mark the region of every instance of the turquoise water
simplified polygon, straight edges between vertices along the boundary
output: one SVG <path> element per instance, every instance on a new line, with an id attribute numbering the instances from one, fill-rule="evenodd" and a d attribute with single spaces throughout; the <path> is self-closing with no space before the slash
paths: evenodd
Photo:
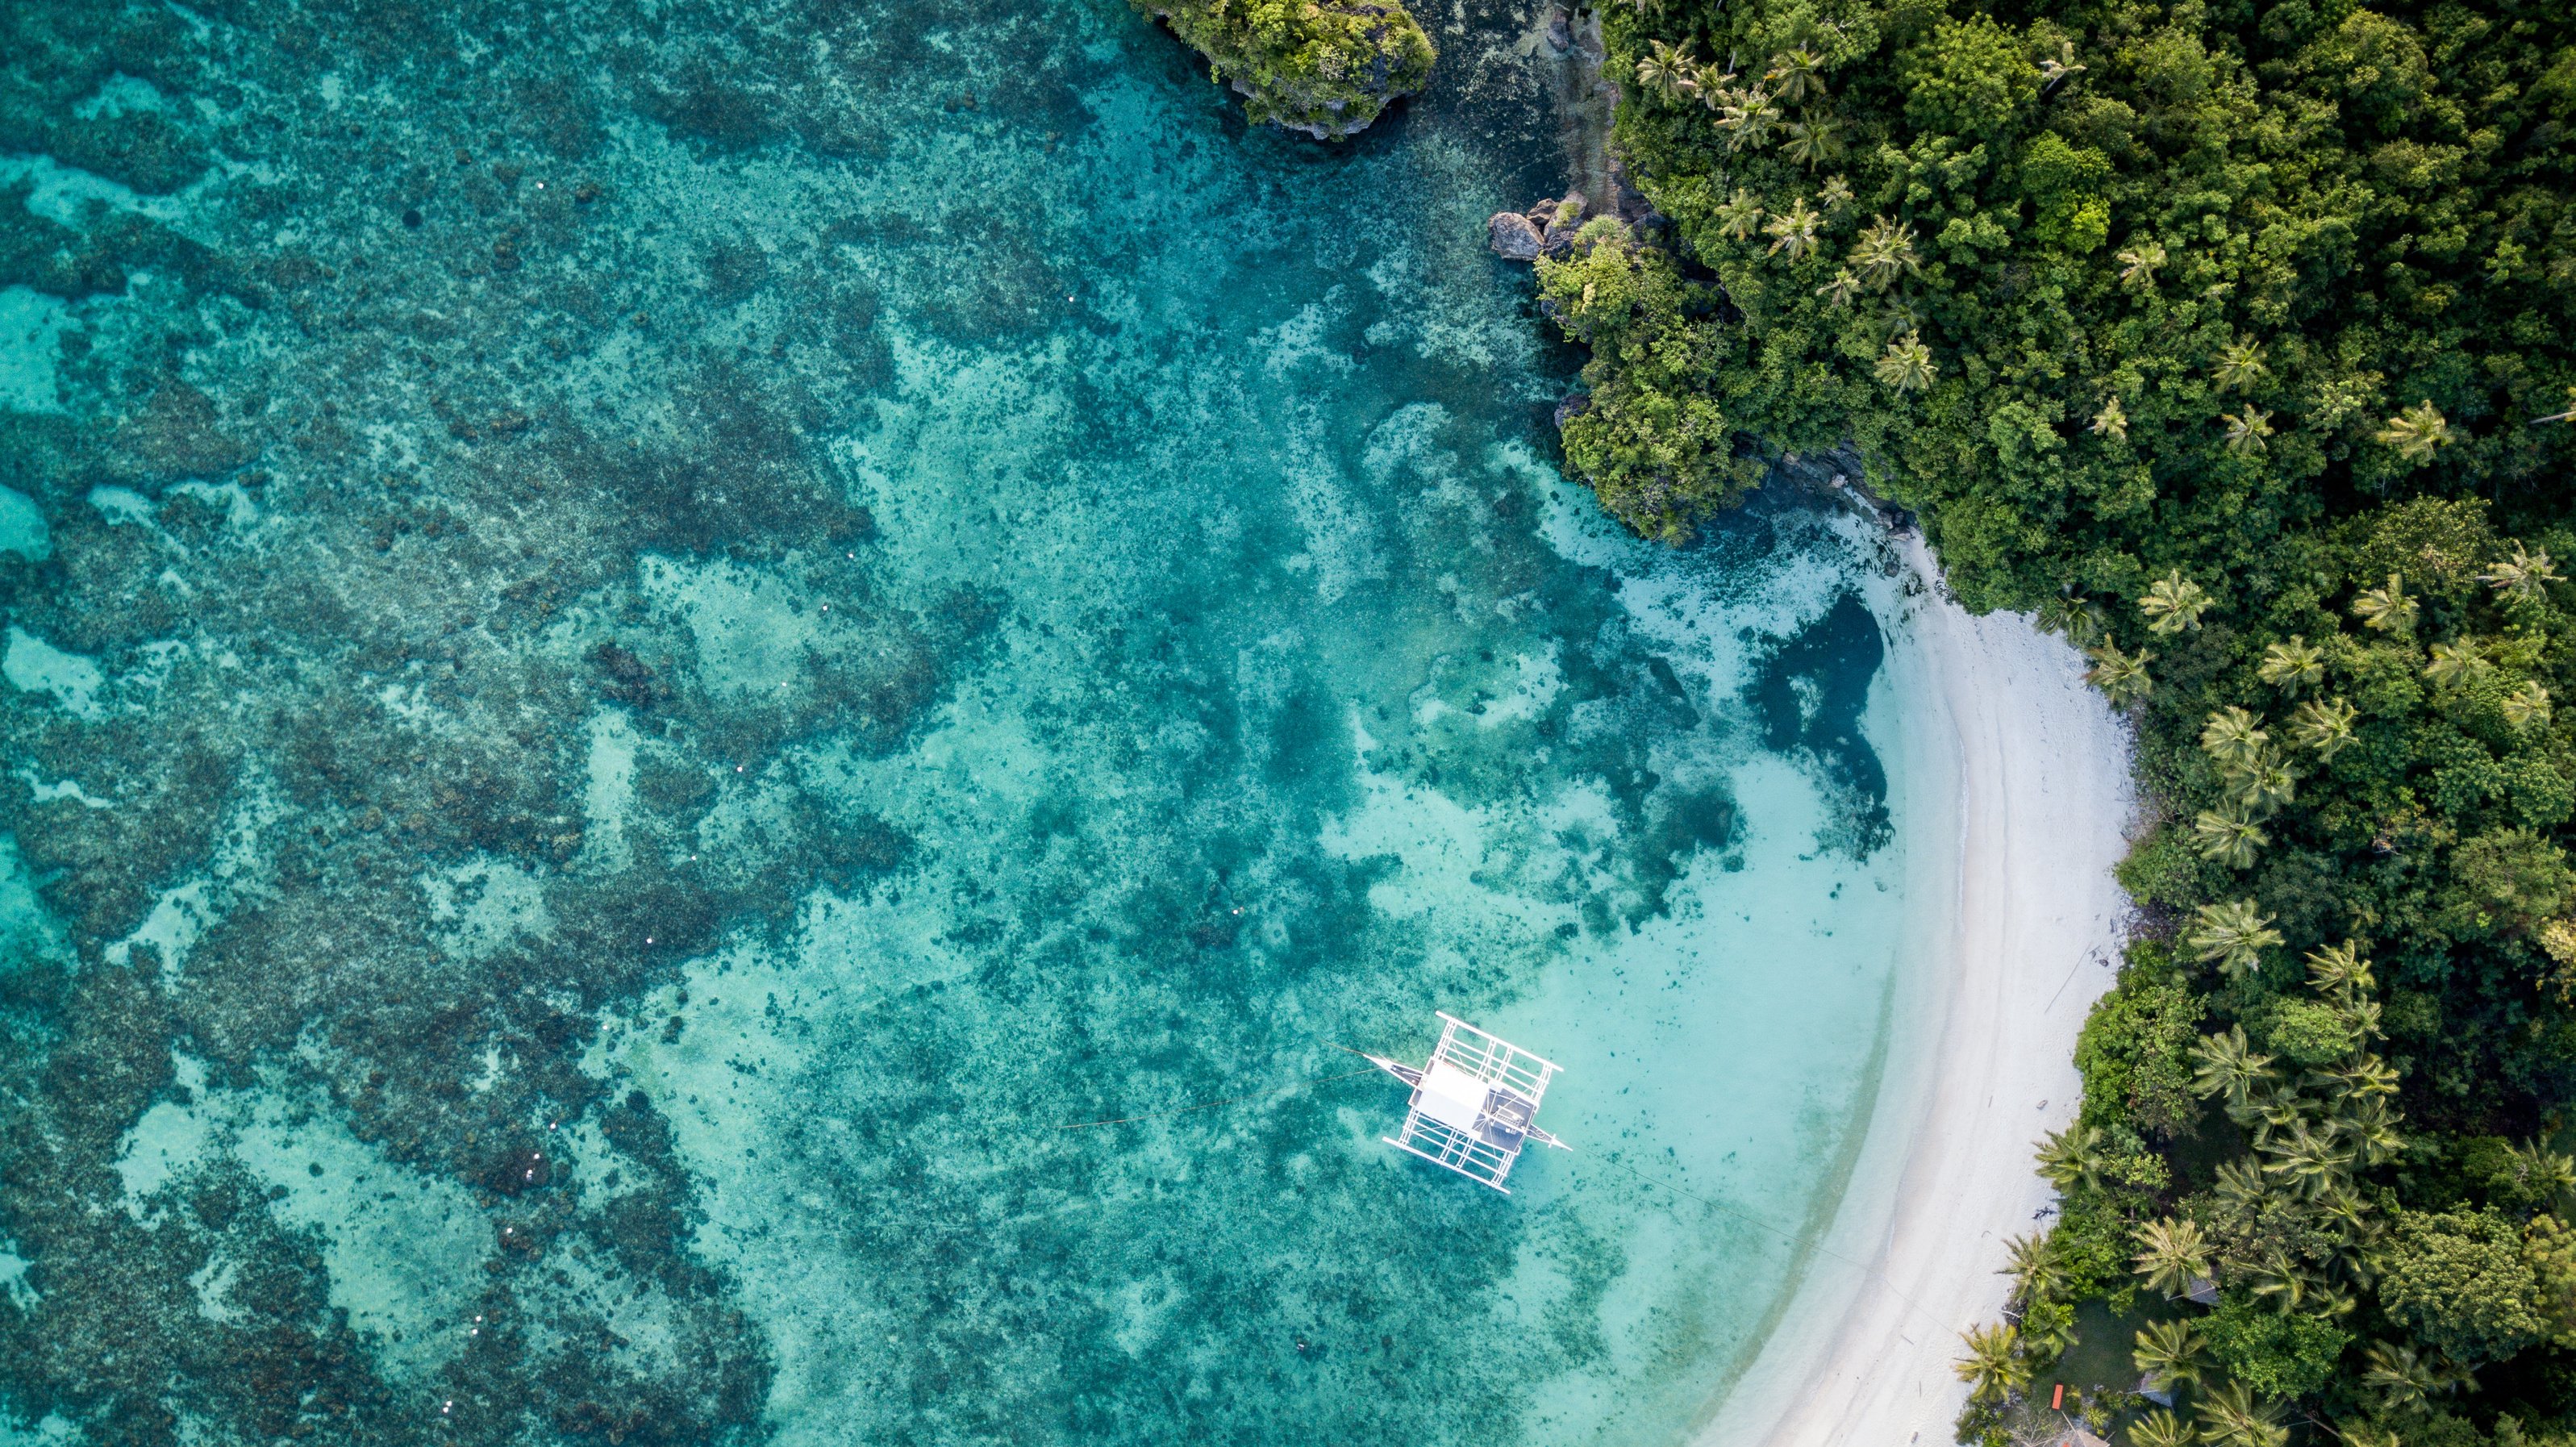
<path id="1" fill-rule="evenodd" d="M 0 97 L 0 766 L 0 1437 L 73 1442 L 1673 1442 L 1704 1421 L 1788 1298 L 1863 1127 L 1905 939 L 1907 824 L 1873 598 L 1883 566 L 1853 530 L 1785 504 L 1756 510 L 1679 556 L 1619 539 L 1553 470 L 1548 412 L 1569 383 L 1482 218 L 1557 188 L 1545 72 L 1515 11 L 1463 11 L 1429 100 L 1343 149 L 1251 132 L 1173 41 L 1118 4 L 327 8 L 246 1 L 200 8 L 11 7 Z M 1421 1057 L 1443 1008 L 1565 1064 L 1542 1119 L 1578 1149 L 1525 1158 L 1506 1198 L 1384 1148 L 1403 1093 L 1343 1050 Z"/>

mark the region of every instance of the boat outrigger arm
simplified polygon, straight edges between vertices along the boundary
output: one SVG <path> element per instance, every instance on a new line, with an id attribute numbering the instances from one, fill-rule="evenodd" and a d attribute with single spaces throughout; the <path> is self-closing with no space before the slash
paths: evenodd
<path id="1" fill-rule="evenodd" d="M 1385 1142 L 1509 1194 L 1503 1183 L 1524 1144 L 1534 1143 L 1559 1149 L 1572 1148 L 1534 1123 L 1548 1081 L 1562 1068 L 1442 1012 L 1444 1029 L 1428 1063 L 1418 1068 L 1372 1054 L 1365 1058 L 1413 1088 L 1408 1113 L 1399 1133 Z"/>

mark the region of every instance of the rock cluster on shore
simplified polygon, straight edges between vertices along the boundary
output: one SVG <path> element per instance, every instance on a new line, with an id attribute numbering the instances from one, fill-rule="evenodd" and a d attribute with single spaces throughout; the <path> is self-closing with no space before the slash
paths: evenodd
<path id="1" fill-rule="evenodd" d="M 1592 215 L 1612 215 L 1636 231 L 1665 224 L 1665 220 L 1629 181 L 1618 160 L 1610 163 L 1611 194 L 1606 208 L 1592 211 L 1590 200 L 1580 191 L 1570 190 L 1560 199 L 1541 199 L 1524 212 L 1498 211 L 1488 221 L 1489 244 L 1495 253 L 1507 261 L 1533 262 L 1543 255 L 1560 259 L 1572 251 L 1575 234 Z"/>

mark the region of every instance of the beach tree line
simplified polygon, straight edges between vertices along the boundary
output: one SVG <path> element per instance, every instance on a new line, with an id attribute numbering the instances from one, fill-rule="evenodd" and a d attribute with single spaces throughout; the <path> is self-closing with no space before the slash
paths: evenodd
<path id="1" fill-rule="evenodd" d="M 1539 272 L 1543 308 L 1591 354 L 1563 427 L 1566 462 L 1637 532 L 1678 542 L 1760 480 L 1779 453 L 1844 451 L 1875 495 L 1916 512 L 1964 603 L 2035 612 L 2089 655 L 2091 680 L 2135 721 L 2147 826 L 2121 873 L 2142 914 L 2119 980 L 2082 1035 L 2083 1111 L 2038 1153 L 2063 1207 L 2052 1228 L 2015 1246 L 2011 1311 L 1962 1343 L 1963 1441 L 2004 1442 L 2078 1338 L 2115 1332 L 2124 1370 L 2083 1399 L 2104 1426 L 2140 1447 L 2342 1441 L 2364 1447 L 2504 1447 L 2576 1437 L 2576 878 L 2567 853 L 2576 806 L 2576 504 L 2576 9 L 2550 3 L 2136 0 L 1981 6 L 1958 0 L 1622 0 L 1607 11 L 1622 153 L 1666 226 L 1595 220 Z"/>

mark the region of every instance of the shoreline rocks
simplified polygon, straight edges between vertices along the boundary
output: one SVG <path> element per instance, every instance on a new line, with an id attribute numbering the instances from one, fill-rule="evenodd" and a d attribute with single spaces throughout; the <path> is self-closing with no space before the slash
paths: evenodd
<path id="1" fill-rule="evenodd" d="M 1489 220 L 1489 244 L 1494 252 L 1507 261 L 1534 262 L 1545 248 L 1543 230 L 1526 214 L 1506 211 L 1494 214 Z"/>
<path id="2" fill-rule="evenodd" d="M 1559 259 L 1571 253 L 1576 233 L 1595 215 L 1616 217 L 1637 236 L 1670 224 L 1630 182 L 1623 167 L 1615 158 L 1610 165 L 1610 202 L 1606 210 L 1593 210 L 1589 200 L 1580 190 L 1569 190 L 1562 198 L 1537 200 L 1524 212 L 1497 212 L 1488 221 L 1489 247 L 1507 261 L 1533 262 L 1542 255 Z"/>

